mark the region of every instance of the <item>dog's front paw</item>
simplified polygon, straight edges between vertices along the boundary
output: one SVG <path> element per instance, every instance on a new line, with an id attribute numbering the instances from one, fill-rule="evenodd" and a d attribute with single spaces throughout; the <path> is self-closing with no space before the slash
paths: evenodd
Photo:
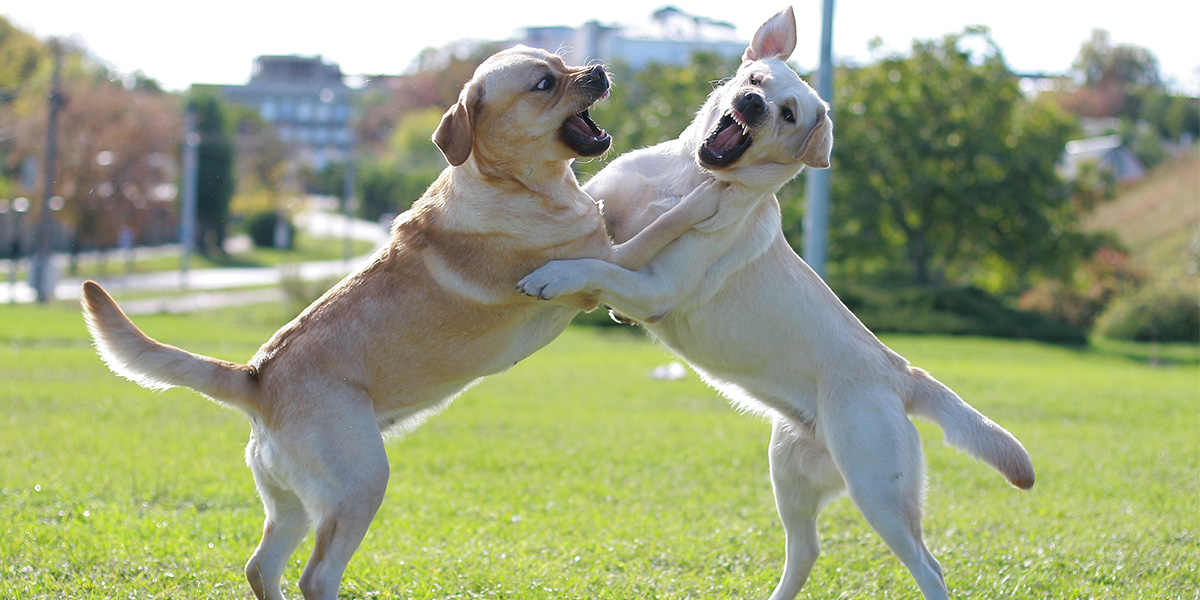
<path id="1" fill-rule="evenodd" d="M 583 282 L 577 270 L 570 266 L 570 261 L 553 261 L 543 266 L 526 276 L 518 283 L 517 288 L 523 294 L 543 300 L 552 300 L 559 297 L 583 291 Z"/>

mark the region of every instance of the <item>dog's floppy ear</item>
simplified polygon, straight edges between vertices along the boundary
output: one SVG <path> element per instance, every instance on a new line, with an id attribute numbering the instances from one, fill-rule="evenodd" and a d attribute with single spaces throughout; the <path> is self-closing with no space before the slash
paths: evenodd
<path id="1" fill-rule="evenodd" d="M 772 17 L 757 30 L 750 45 L 743 54 L 743 61 L 749 61 L 775 59 L 786 61 L 794 51 L 797 40 L 796 26 L 793 10 L 790 6 Z"/>
<path id="2" fill-rule="evenodd" d="M 798 159 L 803 163 L 813 168 L 823 169 L 829 167 L 830 163 L 833 140 L 833 124 L 823 103 L 820 107 L 816 123 L 808 134 L 798 153 Z"/>
<path id="3" fill-rule="evenodd" d="M 471 81 L 460 95 L 459 101 L 445 112 L 431 139 L 441 151 L 450 165 L 457 167 L 466 162 L 472 152 L 473 144 L 473 118 L 481 103 L 483 93 L 481 84 Z"/>

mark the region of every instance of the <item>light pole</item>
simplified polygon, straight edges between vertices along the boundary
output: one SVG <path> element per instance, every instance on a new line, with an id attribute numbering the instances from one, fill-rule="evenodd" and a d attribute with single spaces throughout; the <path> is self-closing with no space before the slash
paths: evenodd
<path id="1" fill-rule="evenodd" d="M 806 193 L 808 205 L 803 222 L 803 231 L 804 259 L 822 279 L 826 276 L 826 264 L 828 244 L 828 230 L 830 206 L 830 182 L 831 168 L 821 170 L 809 169 L 806 174 Z M 823 0 L 823 21 L 817 91 L 819 96 L 830 104 L 830 111 L 833 111 L 832 27 L 834 0 Z"/>
<path id="2" fill-rule="evenodd" d="M 12 201 L 13 221 L 13 234 L 11 243 L 9 284 L 10 292 L 10 303 L 16 303 L 16 286 L 18 269 L 23 250 L 22 245 L 22 234 L 21 223 L 23 215 L 29 208 L 29 200 L 24 197 L 18 197 Z"/>
<path id="3" fill-rule="evenodd" d="M 66 103 L 61 91 L 61 73 L 62 51 L 61 44 L 56 40 L 52 40 L 51 44 L 54 57 L 54 67 L 49 98 L 49 110 L 45 159 L 44 190 L 39 218 L 37 246 L 35 262 L 31 271 L 38 303 L 45 304 L 50 300 L 53 292 L 53 279 L 50 262 L 52 219 L 50 205 L 54 186 L 57 137 L 57 126 L 59 109 Z"/>

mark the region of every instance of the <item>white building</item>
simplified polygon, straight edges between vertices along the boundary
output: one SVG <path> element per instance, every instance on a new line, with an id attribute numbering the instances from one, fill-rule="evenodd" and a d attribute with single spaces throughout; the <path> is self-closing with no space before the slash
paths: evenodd
<path id="1" fill-rule="evenodd" d="M 674 7 L 668 6 L 655 11 L 646 23 L 635 25 L 603 25 L 596 21 L 590 21 L 577 28 L 562 26 L 524 28 L 518 32 L 517 42 L 555 52 L 561 52 L 569 64 L 585 64 L 591 61 L 620 62 L 633 69 L 640 69 L 651 63 L 683 65 L 697 52 L 710 52 L 725 57 L 740 57 L 748 43 L 737 36 L 735 26 L 730 23 L 688 14 Z"/>

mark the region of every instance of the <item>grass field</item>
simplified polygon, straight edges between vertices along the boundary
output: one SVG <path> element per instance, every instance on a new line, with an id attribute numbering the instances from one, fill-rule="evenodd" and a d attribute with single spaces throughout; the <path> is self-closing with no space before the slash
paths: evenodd
<path id="1" fill-rule="evenodd" d="M 546 350 L 469 390 L 444 414 L 389 447 L 393 475 L 383 507 L 343 581 L 342 598 L 599 598 L 603 599 L 766 598 L 781 569 L 783 536 L 774 511 L 765 458 L 768 425 L 737 414 L 692 376 L 682 381 L 654 381 L 646 374 L 671 357 L 635 333 L 573 328 Z M 1039 481 L 1030 494 L 1012 490 L 996 472 L 941 445 L 937 428 L 918 422 L 931 468 L 925 530 L 955 598 L 1020 599 L 1200 599 L 1200 352 L 1194 347 L 1165 347 L 1152 351 L 1164 364 L 1150 365 L 1143 345 L 1105 345 L 1084 349 L 981 339 L 896 336 L 884 340 L 1015 433 L 1033 454 Z M 90 347 L 74 307 L 0 307 L 0 598 L 251 598 L 240 570 L 259 537 L 262 514 L 242 452 L 249 429 L 245 418 L 181 389 L 152 394 L 109 374 Z M 831 505 L 820 517 L 824 552 L 801 598 L 920 598 L 913 581 L 845 498 Z M 138 319 L 143 328 L 163 341 L 222 358 L 244 361 L 287 316 L 273 306 Z M 311 538 L 293 558 L 284 584 L 292 596 Z"/>

